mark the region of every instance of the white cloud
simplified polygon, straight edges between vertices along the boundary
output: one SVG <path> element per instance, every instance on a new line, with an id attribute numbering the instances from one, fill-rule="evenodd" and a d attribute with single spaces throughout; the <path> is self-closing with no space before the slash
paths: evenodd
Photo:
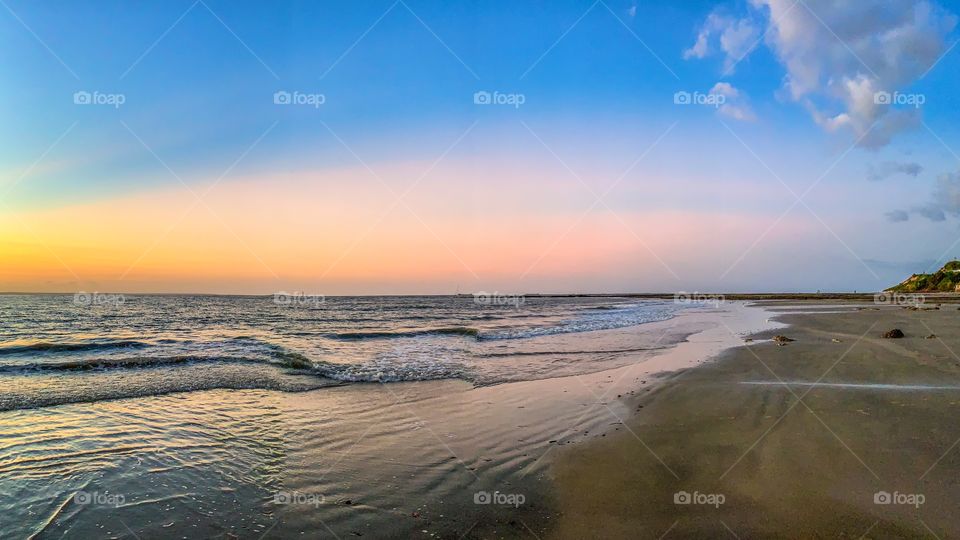
<path id="1" fill-rule="evenodd" d="M 893 92 L 913 82 L 933 65 L 946 49 L 946 37 L 956 25 L 956 17 L 925 0 L 861 0 L 857 2 L 836 2 L 832 0 L 807 0 L 797 3 L 792 0 L 752 0 L 753 6 L 766 8 L 771 26 L 767 42 L 787 71 L 783 87 L 791 99 L 805 103 L 819 124 L 830 130 L 849 128 L 861 140 L 860 146 L 877 148 L 886 145 L 896 133 L 917 126 L 920 114 L 918 108 L 904 109 L 876 103 L 875 94 L 881 91 Z M 844 109 L 836 111 L 838 104 L 842 104 Z"/>
<path id="2" fill-rule="evenodd" d="M 711 34 L 715 32 L 720 22 L 719 16 L 715 13 L 711 13 L 701 28 L 694 44 L 688 49 L 683 52 L 683 59 L 689 59 L 694 58 L 701 59 L 707 56 L 709 49 L 708 41 Z"/>
<path id="3" fill-rule="evenodd" d="M 731 71 L 736 63 L 749 53 L 750 48 L 757 44 L 760 33 L 757 23 L 748 18 L 739 19 L 715 12 L 710 14 L 700 30 L 695 43 L 688 49 L 684 51 L 683 58 L 688 59 L 695 58 L 700 59 L 704 58 L 710 54 L 713 36 L 718 36 L 717 42 L 719 49 L 725 56 L 725 71 Z"/>
<path id="4" fill-rule="evenodd" d="M 716 94 L 724 96 L 724 103 L 719 107 L 718 112 L 723 115 L 736 120 L 745 121 L 752 121 L 756 120 L 756 116 L 749 105 L 746 96 L 739 90 L 726 82 L 719 82 L 710 90 L 710 94 Z"/>
<path id="5" fill-rule="evenodd" d="M 750 0 L 752 8 L 745 17 L 736 18 L 712 12 L 700 30 L 695 44 L 684 53 L 684 58 L 704 58 L 711 53 L 711 37 L 718 34 L 727 72 L 744 55 L 748 54 L 762 27 L 766 27 L 766 43 L 786 71 L 783 81 L 783 96 L 807 108 L 816 122 L 828 131 L 850 130 L 863 147 L 876 148 L 886 145 L 897 133 L 916 127 L 920 121 L 920 109 L 877 104 L 875 96 L 879 91 L 894 92 L 912 84 L 931 67 L 947 49 L 946 39 L 957 23 L 957 18 L 929 0 L 860 0 L 848 2 L 828 0 Z"/>
<path id="6" fill-rule="evenodd" d="M 751 48 L 758 44 L 758 40 L 760 33 L 758 26 L 752 21 L 748 19 L 741 19 L 725 28 L 720 37 L 721 50 L 726 54 L 726 58 L 725 71 L 731 70 L 734 64 L 750 53 Z"/>

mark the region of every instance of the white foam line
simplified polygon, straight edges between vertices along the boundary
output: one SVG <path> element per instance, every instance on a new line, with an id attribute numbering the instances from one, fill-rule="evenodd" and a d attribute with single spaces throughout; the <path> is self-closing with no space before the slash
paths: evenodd
<path id="1" fill-rule="evenodd" d="M 929 385 L 904 385 L 872 383 L 822 383 L 800 382 L 758 381 L 744 381 L 740 384 L 750 385 L 771 386 L 779 386 L 784 385 L 791 386 L 837 388 L 888 390 L 900 390 L 904 391 L 915 390 L 960 390 L 960 386 L 954 385 L 941 386 Z"/>

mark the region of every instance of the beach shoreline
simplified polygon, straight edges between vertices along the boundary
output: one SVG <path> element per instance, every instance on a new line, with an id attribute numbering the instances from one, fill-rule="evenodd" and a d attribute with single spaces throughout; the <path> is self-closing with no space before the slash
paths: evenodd
<path id="1" fill-rule="evenodd" d="M 0 505 L 36 535 L 123 533 L 127 526 L 143 537 L 167 534 L 280 538 L 328 528 L 339 536 L 447 538 L 661 538 L 711 538 L 734 531 L 739 538 L 868 536 L 919 537 L 929 528 L 944 537 L 957 533 L 945 504 L 960 492 L 951 476 L 960 466 L 960 458 L 948 451 L 960 434 L 950 423 L 960 404 L 960 358 L 960 335 L 950 325 L 960 313 L 949 305 L 903 306 L 821 300 L 749 302 L 725 300 L 680 311 L 672 318 L 636 326 L 541 338 L 522 350 L 538 354 L 570 339 L 580 348 L 629 350 L 627 364 L 570 375 L 483 385 L 452 379 L 384 383 L 355 383 L 295 393 L 267 389 L 209 390 L 0 412 L 0 431 L 21 440 L 10 448 L 0 477 L 10 489 Z M 921 507 L 873 504 L 873 495 L 879 492 L 924 495 Z M 119 507 L 76 504 L 77 494 L 123 496 Z M 684 491 L 693 497 L 723 496 L 719 505 L 676 504 L 673 498 Z M 79 451 L 45 447 L 48 438 L 74 440 Z M 880 333 L 896 326 L 904 331 L 903 340 L 881 340 Z M 41 473 L 56 466 L 69 473 L 53 480 Z M 792 339 L 781 346 L 771 339 L 779 333 Z"/>
<path id="2" fill-rule="evenodd" d="M 590 350 L 614 348 L 632 350 L 618 368 L 581 371 L 574 375 L 477 386 L 462 380 L 348 384 L 300 392 L 259 389 L 215 389 L 11 410 L 0 413 L 0 431 L 22 440 L 5 451 L 7 466 L 0 468 L 0 481 L 10 488 L 0 505 L 34 534 L 53 535 L 68 530 L 75 534 L 123 533 L 128 526 L 140 536 L 183 534 L 285 537 L 328 527 L 340 536 L 473 538 L 542 536 L 553 528 L 559 505 L 549 472 L 553 459 L 564 449 L 623 431 L 631 395 L 650 392 L 664 375 L 696 366 L 767 324 L 767 312 L 735 302 L 682 309 L 673 318 L 630 327 L 540 338 L 523 349 L 532 352 L 563 341 Z M 124 503 L 116 507 L 77 503 L 84 494 L 122 496 Z M 77 450 L 45 447 L 49 439 L 72 439 Z M 515 505 L 484 502 L 484 496 L 524 498 Z M 39 473 L 58 466 L 69 475 L 50 479 Z M 598 367 L 610 363 L 598 356 Z M 318 503 L 307 508 L 297 501 Z M 24 432 L 27 425 L 42 427 Z"/>

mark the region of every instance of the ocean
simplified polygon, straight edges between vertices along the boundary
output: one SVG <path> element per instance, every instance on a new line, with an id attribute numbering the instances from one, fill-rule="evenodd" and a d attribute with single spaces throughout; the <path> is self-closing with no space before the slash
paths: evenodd
<path id="1" fill-rule="evenodd" d="M 684 362 L 695 366 L 727 333 L 719 322 L 735 324 L 725 308 L 623 297 L 318 297 L 295 294 L 260 296 L 0 295 L 0 538 L 142 538 L 439 537 L 502 535 L 504 526 L 524 536 L 527 526 L 541 531 L 554 518 L 545 468 L 554 447 L 578 443 L 616 429 L 629 412 L 618 398 L 645 386 L 659 371 L 678 366 L 659 362 L 680 344 L 693 346 Z M 709 327 L 720 330 L 719 337 L 684 343 Z M 520 504 L 497 506 L 498 498 Z"/>
<path id="2" fill-rule="evenodd" d="M 0 410 L 153 395 L 218 388 L 300 391 L 341 383 L 415 381 L 456 378 L 480 385 L 592 372 L 614 367 L 637 351 L 626 348 L 586 348 L 576 339 L 543 340 L 538 338 L 621 328 L 668 319 L 681 307 L 671 301 L 639 301 L 621 298 L 428 297 L 321 297 L 290 294 L 263 297 L 192 296 L 84 295 L 0 295 L 0 381 L 7 390 L 0 393 Z"/>

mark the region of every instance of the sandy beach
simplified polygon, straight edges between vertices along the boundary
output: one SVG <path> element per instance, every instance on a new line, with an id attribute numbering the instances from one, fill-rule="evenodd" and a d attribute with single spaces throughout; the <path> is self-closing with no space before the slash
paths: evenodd
<path id="1" fill-rule="evenodd" d="M 485 352 L 489 370 L 531 365 L 530 355 L 559 375 L 490 385 L 452 379 L 354 383 L 303 389 L 296 387 L 188 389 L 140 396 L 26 407 L 0 412 L 0 477 L 3 532 L 13 537 L 169 537 L 289 538 L 312 533 L 330 537 L 413 538 L 947 538 L 959 534 L 953 508 L 958 495 L 960 370 L 957 304 L 928 303 L 918 310 L 851 299 L 730 300 L 687 306 L 668 319 L 632 326 L 531 338 L 507 357 Z M 29 395 L 28 381 L 61 377 L 64 388 L 157 369 L 138 362 L 128 368 L 99 368 L 53 376 L 35 368 L 11 377 L 16 391 Z M 273 367 L 285 377 L 315 377 L 291 367 Z M 905 338 L 883 339 L 882 332 L 900 328 Z M 566 350 L 591 351 L 572 363 Z M 431 338 L 473 343 L 460 336 Z M 582 371 L 585 359 L 600 369 Z M 775 334 L 792 340 L 777 344 Z"/>
<path id="2" fill-rule="evenodd" d="M 766 302 L 788 328 L 752 335 L 753 341 L 725 352 L 713 361 L 696 368 L 672 373 L 654 391 L 630 397 L 629 429 L 559 453 L 553 467 L 561 515 L 548 537 L 560 538 L 950 538 L 960 534 L 955 505 L 960 491 L 960 454 L 956 447 L 960 432 L 956 419 L 960 406 L 960 338 L 956 330 L 957 307 L 950 304 L 916 311 L 897 306 L 854 307 L 850 302 Z M 882 339 L 880 334 L 897 327 L 906 335 L 901 339 Z M 780 347 L 768 338 L 780 333 L 794 340 Z"/>

